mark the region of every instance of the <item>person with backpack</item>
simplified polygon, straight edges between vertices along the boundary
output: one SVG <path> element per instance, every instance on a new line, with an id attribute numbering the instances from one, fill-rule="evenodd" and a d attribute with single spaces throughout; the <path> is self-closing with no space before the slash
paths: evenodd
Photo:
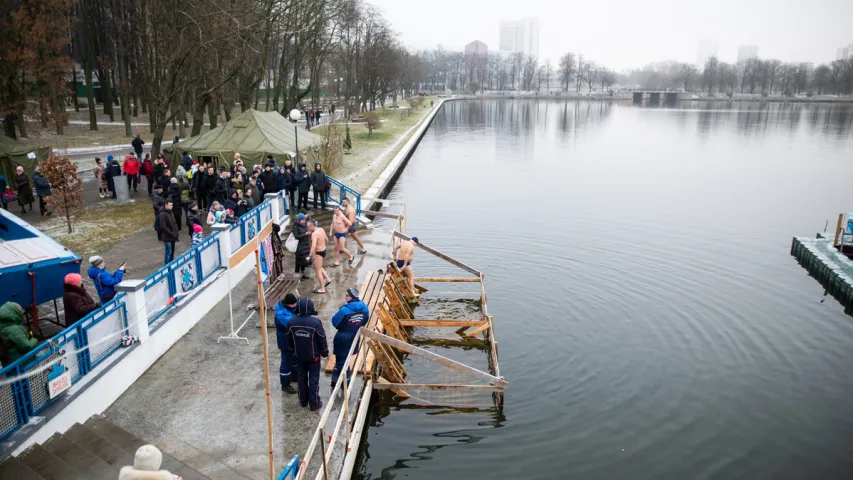
<path id="1" fill-rule="evenodd" d="M 95 255 L 89 258 L 90 267 L 88 268 L 87 275 L 94 283 L 99 299 L 103 305 L 115 297 L 116 293 L 114 287 L 120 283 L 126 270 L 126 262 L 122 264 L 114 273 L 110 274 L 105 268 L 105 263 L 103 257 Z"/>
<path id="2" fill-rule="evenodd" d="M 25 325 L 23 308 L 19 304 L 12 302 L 6 302 L 0 308 L 0 362 L 3 366 L 7 366 L 34 348 L 38 345 L 38 340 L 31 335 Z"/>

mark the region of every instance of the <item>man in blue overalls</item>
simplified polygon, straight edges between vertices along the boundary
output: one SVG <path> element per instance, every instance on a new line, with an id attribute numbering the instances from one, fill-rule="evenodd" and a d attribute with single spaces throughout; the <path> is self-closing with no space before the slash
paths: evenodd
<path id="1" fill-rule="evenodd" d="M 296 314 L 289 320 L 289 332 L 287 336 L 288 350 L 295 359 L 293 366 L 297 374 L 299 400 L 302 407 L 310 407 L 311 411 L 319 410 L 322 406 L 319 396 L 320 357 L 326 358 L 329 354 L 325 332 L 321 321 L 313 315 L 317 314 L 312 301 L 307 298 L 300 298 L 296 305 Z"/>
<path id="2" fill-rule="evenodd" d="M 295 359 L 290 354 L 287 347 L 287 338 L 289 327 L 289 322 L 296 312 L 296 308 L 297 298 L 292 293 L 288 293 L 285 298 L 275 305 L 275 324 L 277 345 L 280 351 L 281 356 L 280 367 L 280 376 L 281 390 L 289 394 L 297 394 L 296 389 L 291 386 L 291 380 L 296 375 L 292 371 L 292 366 Z"/>
<path id="3" fill-rule="evenodd" d="M 350 376 L 350 371 L 346 363 L 348 354 L 353 342 L 356 338 L 360 328 L 366 325 L 370 317 L 369 310 L 366 304 L 359 299 L 359 291 L 353 287 L 346 290 L 346 302 L 332 318 L 332 325 L 338 330 L 333 341 L 333 352 L 336 358 L 335 366 L 332 375 L 331 386 L 333 390 L 342 370 L 347 367 L 347 380 Z M 358 351 L 357 345 L 353 353 Z"/>

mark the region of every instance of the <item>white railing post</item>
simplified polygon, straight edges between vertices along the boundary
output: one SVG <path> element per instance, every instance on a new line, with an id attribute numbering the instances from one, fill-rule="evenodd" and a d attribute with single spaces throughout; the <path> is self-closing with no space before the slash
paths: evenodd
<path id="1" fill-rule="evenodd" d="M 276 224 L 283 213 L 280 210 L 280 205 L 278 199 L 279 195 L 275 193 L 268 193 L 264 195 L 265 200 L 269 201 L 272 207 L 271 212 L 271 218 Z"/>
<path id="2" fill-rule="evenodd" d="M 224 224 L 215 224 L 211 227 L 215 235 L 218 233 L 220 258 L 220 266 L 229 269 L 229 260 L 232 250 L 230 230 L 232 225 Z"/>
<path id="3" fill-rule="evenodd" d="M 115 287 L 116 292 L 125 292 L 125 303 L 127 315 L 127 323 L 129 327 L 129 334 L 137 338 L 139 342 L 145 342 L 150 336 L 147 307 L 145 297 L 145 286 L 146 282 L 143 280 L 124 280 Z"/>

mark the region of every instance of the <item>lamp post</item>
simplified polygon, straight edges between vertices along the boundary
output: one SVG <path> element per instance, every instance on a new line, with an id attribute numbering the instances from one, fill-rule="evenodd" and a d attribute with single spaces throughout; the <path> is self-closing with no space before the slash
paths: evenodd
<path id="1" fill-rule="evenodd" d="M 299 161 L 298 138 L 298 128 L 296 124 L 301 115 L 298 109 L 295 108 L 289 112 L 289 118 L 294 125 L 295 138 L 296 156 L 296 164 L 298 169 Z"/>

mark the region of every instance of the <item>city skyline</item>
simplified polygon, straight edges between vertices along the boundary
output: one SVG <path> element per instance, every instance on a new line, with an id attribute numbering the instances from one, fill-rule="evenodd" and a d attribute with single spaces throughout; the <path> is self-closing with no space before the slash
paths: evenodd
<path id="1" fill-rule="evenodd" d="M 412 49 L 433 50 L 439 45 L 448 50 L 463 51 L 466 44 L 477 38 L 498 51 L 501 20 L 537 15 L 540 23 L 539 59 L 556 65 L 563 54 L 571 51 L 617 71 L 640 67 L 648 64 L 667 61 L 694 63 L 697 59 L 697 46 L 702 39 L 710 38 L 719 43 L 718 58 L 729 63 L 736 63 L 738 46 L 759 45 L 761 59 L 774 58 L 786 62 L 828 63 L 836 59 L 838 48 L 851 43 L 849 21 L 853 16 L 853 2 L 846 0 L 819 0 L 819 4 L 802 5 L 794 2 L 771 3 L 767 0 L 746 3 L 735 0 L 700 0 L 684 5 L 658 0 L 651 0 L 641 9 L 633 9 L 633 4 L 623 0 L 601 3 L 566 6 L 542 0 L 528 0 L 521 11 L 515 3 L 503 2 L 434 0 L 430 8 L 414 16 L 405 4 L 388 0 L 367 0 L 382 11 L 404 44 Z"/>
<path id="2" fill-rule="evenodd" d="M 499 24 L 499 46 L 498 50 L 503 53 L 521 53 L 527 56 L 539 58 L 539 49 L 540 27 L 538 18 L 534 17 L 526 17 L 513 20 L 502 19 Z"/>

